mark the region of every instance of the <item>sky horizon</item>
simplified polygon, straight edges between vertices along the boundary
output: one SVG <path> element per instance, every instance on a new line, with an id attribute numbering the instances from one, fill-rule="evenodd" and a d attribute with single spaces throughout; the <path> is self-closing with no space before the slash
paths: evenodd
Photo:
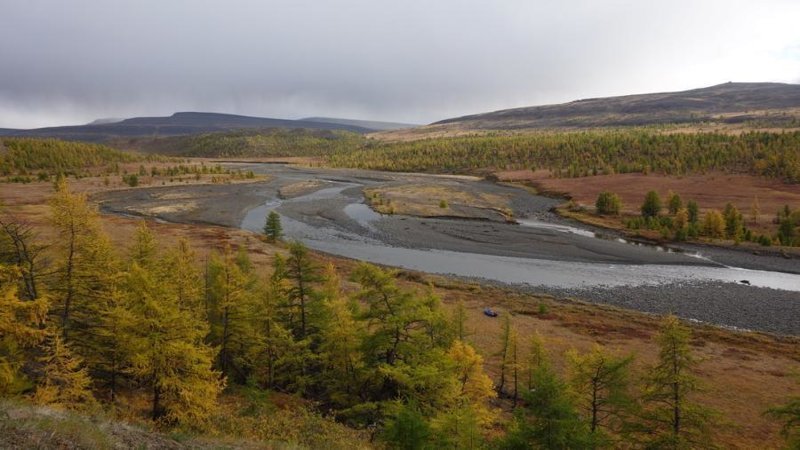
<path id="1" fill-rule="evenodd" d="M 337 0 L 319 3 L 308 0 L 157 1 L 45 0 L 0 0 L 0 128 L 28 128 L 89 123 L 95 119 L 169 115 L 178 111 L 203 111 L 291 119 L 318 116 L 424 124 L 453 117 L 508 108 L 567 102 L 575 99 L 695 89 L 731 81 L 800 83 L 800 1 L 768 0 L 756 3 L 744 0 L 602 1 L 458 0 L 389 2 L 378 0 Z"/>

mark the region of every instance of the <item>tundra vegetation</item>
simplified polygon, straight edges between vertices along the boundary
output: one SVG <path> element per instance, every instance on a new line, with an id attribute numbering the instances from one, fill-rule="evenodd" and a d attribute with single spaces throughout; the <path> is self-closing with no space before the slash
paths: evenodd
<path id="1" fill-rule="evenodd" d="M 135 187 L 157 177 L 168 178 L 171 182 L 198 179 L 203 176 L 211 177 L 211 182 L 225 182 L 238 179 L 254 179 L 255 175 L 250 171 L 232 170 L 218 165 L 186 163 L 184 159 L 172 158 L 156 155 L 142 155 L 120 151 L 103 145 L 48 139 L 18 138 L 2 138 L 0 144 L 0 179 L 7 182 L 26 183 L 72 177 L 78 179 L 83 177 L 104 176 L 108 186 L 111 176 L 118 177 L 124 185 Z"/>
<path id="2" fill-rule="evenodd" d="M 800 209 L 794 210 L 787 205 L 777 212 L 773 222 L 776 226 L 776 231 L 770 234 L 753 232 L 747 225 L 758 225 L 758 214 L 751 213 L 749 221 L 732 203 L 727 203 L 723 210 L 710 209 L 701 215 L 698 203 L 693 200 L 688 201 L 684 207 L 683 201 L 677 193 L 668 192 L 667 211 L 663 210 L 661 199 L 656 191 L 649 191 L 645 196 L 638 215 L 625 214 L 620 220 L 627 229 L 637 232 L 641 230 L 649 230 L 658 232 L 662 238 L 683 241 L 690 239 L 727 240 L 737 244 L 744 242 L 750 242 L 766 246 L 774 245 L 793 246 L 800 246 Z M 616 194 L 605 191 L 600 193 L 596 201 L 595 211 L 599 215 L 619 215 L 622 208 L 621 202 Z"/>
<path id="3" fill-rule="evenodd" d="M 64 178 L 57 181 L 49 206 L 51 223 L 60 239 L 47 241 L 11 214 L 3 214 L 0 247 L 0 395 L 85 414 L 120 414 L 149 421 L 165 430 L 290 441 L 312 446 L 363 446 L 370 434 L 374 444 L 395 448 L 610 448 L 624 445 L 633 448 L 696 448 L 713 446 L 711 429 L 717 425 L 715 413 L 697 401 L 697 393 L 703 388 L 692 351 L 690 329 L 670 315 L 655 338 L 660 353 L 641 370 L 633 370 L 634 357 L 598 345 L 586 352 L 574 350 L 554 359 L 544 339 L 534 333 L 525 347 L 508 313 L 504 314 L 497 355 L 481 355 L 472 344 L 463 306 L 448 314 L 433 289 L 413 290 L 400 284 L 395 272 L 364 263 L 357 264 L 344 283 L 334 265 L 320 266 L 301 242 L 284 243 L 265 274 L 257 270 L 245 248 L 222 247 L 202 263 L 185 240 L 164 249 L 143 221 L 126 249 L 116 248 L 102 229 L 97 212 L 84 195 L 71 192 Z M 300 413 L 277 413 L 268 399 L 285 394 L 306 402 Z M 785 423 L 788 437 L 795 436 L 794 398 L 770 412 Z M 484 357 L 500 358 L 500 376 L 491 379 L 484 367 Z M 222 407 L 232 399 L 244 405 L 235 415 Z"/>
<path id="4" fill-rule="evenodd" d="M 433 290 L 405 288 L 395 272 L 360 263 L 344 281 L 333 266 L 320 266 L 301 243 L 276 243 L 281 249 L 266 273 L 255 268 L 245 248 L 221 247 L 202 262 L 185 240 L 164 249 L 144 222 L 126 248 L 115 247 L 101 227 L 97 212 L 83 194 L 70 193 L 66 176 L 113 174 L 140 182 L 154 176 L 234 176 L 215 165 L 144 165 L 152 160 L 98 146 L 46 140 L 4 139 L 0 167 L 8 180 L 54 180 L 55 191 L 50 202 L 50 224 L 59 238 L 42 238 L 25 220 L 5 213 L 0 216 L 0 394 L 12 402 L 31 402 L 84 414 L 100 414 L 147 421 L 164 430 L 290 442 L 313 447 L 357 447 L 376 444 L 394 448 L 612 448 L 694 448 L 712 446 L 719 415 L 696 400 L 704 385 L 691 344 L 691 331 L 672 316 L 665 318 L 655 342 L 660 350 L 656 358 L 637 365 L 635 356 L 600 346 L 555 356 L 539 334 L 522 336 L 505 313 L 496 352 L 478 353 L 462 306 L 448 315 Z M 622 216 L 633 229 L 656 229 L 666 236 L 758 241 L 764 245 L 798 245 L 800 212 L 787 206 L 775 214 L 776 235 L 754 235 L 736 206 L 702 212 L 696 202 L 668 192 L 663 203 L 655 191 L 645 197 L 640 217 Z M 700 155 L 717 155 L 691 169 L 743 170 L 787 180 L 792 155 L 781 156 L 792 135 L 753 134 L 718 138 L 746 154 L 749 142 L 761 136 L 759 163 L 749 167 L 711 152 L 718 141 L 710 137 Z M 782 425 L 789 444 L 796 446 L 799 420 L 796 397 L 766 412 Z M 601 214 L 621 214 L 623 204 L 615 194 L 608 192 L 596 203 Z M 490 137 L 484 137 L 505 152 L 510 141 L 545 137 Z M 303 406 L 284 410 L 275 407 L 276 399 L 297 398 Z M 280 220 L 265 225 L 268 238 L 280 239 Z M 614 137 L 613 131 L 568 137 L 582 143 L 591 136 Z M 499 372 L 490 377 L 483 361 L 499 361 Z M 419 144 L 368 143 L 358 145 L 412 148 Z M 750 216 L 758 220 L 759 200 L 754 198 Z M 560 171 L 559 176 L 579 176 L 593 172 Z M 446 141 L 458 147 L 479 138 Z M 548 316 L 547 305 L 540 302 L 538 315 Z M 681 160 L 668 158 L 661 171 Z M 450 170 L 430 165 L 420 170 Z"/>
<path id="5" fill-rule="evenodd" d="M 391 142 L 342 131 L 306 130 L 254 130 L 157 139 L 136 139 L 111 143 L 120 147 L 176 156 L 223 157 L 279 157 L 294 156 L 317 157 L 330 166 L 393 171 L 411 171 L 484 175 L 498 170 L 547 169 L 556 177 L 581 177 L 606 174 L 643 173 L 678 175 L 716 171 L 751 174 L 779 179 L 791 183 L 800 183 L 800 160 L 795 149 L 800 143 L 800 131 L 765 132 L 751 131 L 737 134 L 708 132 L 671 133 L 666 130 L 643 128 L 546 131 L 513 134 L 498 132 L 477 135 L 421 139 L 409 141 Z"/>
<path id="6" fill-rule="evenodd" d="M 545 171 L 555 179 L 638 173 L 675 177 L 713 173 L 743 174 L 775 180 L 788 185 L 800 183 L 800 158 L 795 150 L 800 143 L 800 131 L 746 131 L 739 133 L 704 132 L 672 132 L 665 128 L 620 128 L 611 129 L 543 131 L 523 133 L 485 132 L 481 134 L 391 142 L 350 133 L 314 130 L 255 130 L 188 137 L 133 141 L 125 145 L 148 151 L 160 151 L 187 156 L 303 156 L 316 158 L 317 163 L 337 167 L 401 171 L 489 175 L 497 171 Z M 648 211 L 644 215 L 650 218 L 651 224 L 638 224 L 632 228 L 654 230 L 663 238 L 680 240 L 693 239 L 703 233 L 717 240 L 723 239 L 736 242 L 753 240 L 764 245 L 796 245 L 798 219 L 790 216 L 758 224 L 759 200 L 754 198 L 752 206 L 738 205 L 759 231 L 747 237 L 747 226 L 741 232 L 719 232 L 718 217 L 712 210 L 706 214 L 710 223 L 687 227 L 665 226 L 661 217 L 672 217 L 682 225 L 685 207 L 689 224 L 696 224 L 697 211 L 692 211 L 692 204 L 668 194 L 658 212 Z M 611 216 L 622 215 L 623 223 L 631 218 L 617 211 L 620 204 L 609 196 L 596 205 L 598 213 Z M 382 212 L 397 213 L 396 208 L 387 205 Z M 656 178 L 652 188 L 659 187 Z M 662 208 L 667 214 L 659 214 Z"/>
<path id="7" fill-rule="evenodd" d="M 639 172 L 672 175 L 721 171 L 752 174 L 780 179 L 790 183 L 800 182 L 800 158 L 795 150 L 800 143 L 800 132 L 747 132 L 739 134 L 707 133 L 664 133 L 643 129 L 543 132 L 532 134 L 494 135 L 423 139 L 415 141 L 390 143 L 373 140 L 367 141 L 362 148 L 335 152 L 327 158 L 332 166 L 397 171 L 413 171 L 470 174 L 484 174 L 499 170 L 548 169 L 554 177 L 582 177 L 595 175 Z"/>

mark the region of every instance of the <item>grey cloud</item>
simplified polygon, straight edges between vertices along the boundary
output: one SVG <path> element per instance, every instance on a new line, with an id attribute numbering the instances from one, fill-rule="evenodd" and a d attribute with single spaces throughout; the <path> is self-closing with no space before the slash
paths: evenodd
<path id="1" fill-rule="evenodd" d="M 687 88 L 728 81 L 795 81 L 800 70 L 800 31 L 791 21 L 800 15 L 800 6 L 790 1 L 642 1 L 410 0 L 264 1 L 248 0 L 216 1 L 0 0 L 0 126 L 33 126 L 86 121 L 96 117 L 166 114 L 179 110 L 205 110 L 279 117 L 318 115 L 428 122 L 456 115 L 584 97 Z"/>

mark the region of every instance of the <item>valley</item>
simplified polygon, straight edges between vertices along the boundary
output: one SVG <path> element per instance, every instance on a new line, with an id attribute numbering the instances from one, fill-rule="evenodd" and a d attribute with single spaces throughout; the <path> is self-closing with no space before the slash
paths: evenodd
<path id="1" fill-rule="evenodd" d="M 456 120 L 403 130 L 404 124 L 314 118 L 287 123 L 253 117 L 198 113 L 94 123 L 84 127 L 16 133 L 0 138 L 0 186 L 4 288 L 9 313 L 34 337 L 9 341 L 24 351 L 0 347 L 0 363 L 10 368 L 8 400 L 0 401 L 0 413 L 15 419 L 0 423 L 0 447 L 37 440 L 46 448 L 73 445 L 103 448 L 145 438 L 156 448 L 269 448 L 273 444 L 314 448 L 395 448 L 407 435 L 396 431 L 409 414 L 430 432 L 427 444 L 471 448 L 504 448 L 530 420 L 539 420 L 538 385 L 552 379 L 575 414 L 570 426 L 587 427 L 585 385 L 579 380 L 586 363 L 604 369 L 622 363 L 624 394 L 632 403 L 615 407 L 628 418 L 603 422 L 609 436 L 638 448 L 674 433 L 653 415 L 667 411 L 649 395 L 653 378 L 663 365 L 667 339 L 677 338 L 686 362 L 687 408 L 710 412 L 708 417 L 672 437 L 731 448 L 780 447 L 782 420 L 765 412 L 795 397 L 800 329 L 800 285 L 799 132 L 779 95 L 763 97 L 771 114 L 743 119 L 736 108 L 758 106 L 751 89 L 793 93 L 793 86 L 731 86 L 697 90 L 709 114 L 700 122 L 670 123 L 696 113 L 679 110 L 686 93 L 576 102 L 578 108 L 598 108 L 593 119 L 561 129 L 519 125 L 542 113 L 538 109 Z M 664 102 L 677 102 L 675 113 L 632 112 L 633 127 L 607 127 L 606 107 L 663 109 Z M 469 391 L 454 389 L 463 363 L 468 362 Z M 574 113 L 575 104 L 548 109 L 555 116 Z M 54 383 L 58 369 L 79 381 L 72 395 L 71 378 Z M 71 364 L 58 367 L 38 362 L 59 357 Z M 33 305 L 48 315 L 24 315 Z M 640 117 L 666 122 L 643 126 Z M 77 260 L 79 282 L 68 268 Z M 80 259 L 69 259 L 75 242 Z M 75 140 L 40 139 L 51 135 Z"/>
<path id="2" fill-rule="evenodd" d="M 313 169 L 280 165 L 239 163 L 228 167 L 263 175 L 269 180 L 252 184 L 161 187 L 104 193 L 95 197 L 104 212 L 137 215 L 178 223 L 222 225 L 260 233 L 269 210 L 280 213 L 287 238 L 304 241 L 312 249 L 331 254 L 390 266 L 509 286 L 564 297 L 572 297 L 659 314 L 674 312 L 683 318 L 732 328 L 794 335 L 800 333 L 795 317 L 800 313 L 800 277 L 796 261 L 778 256 L 761 256 L 756 261 L 746 252 L 728 252 L 724 264 L 706 256 L 707 248 L 685 244 L 672 250 L 655 244 L 645 245 L 626 242 L 609 230 L 591 229 L 561 218 L 551 211 L 561 200 L 532 195 L 527 191 L 474 178 L 350 170 Z M 423 216 L 377 213 L 365 203 L 364 191 L 400 189 L 409 186 L 427 186 L 431 191 L 502 197 L 513 214 L 513 224 L 494 211 L 473 207 L 454 217 L 443 210 L 438 216 L 428 212 L 459 207 L 458 198 L 419 198 L 428 205 Z M 440 208 L 440 199 L 448 202 L 448 208 Z"/>

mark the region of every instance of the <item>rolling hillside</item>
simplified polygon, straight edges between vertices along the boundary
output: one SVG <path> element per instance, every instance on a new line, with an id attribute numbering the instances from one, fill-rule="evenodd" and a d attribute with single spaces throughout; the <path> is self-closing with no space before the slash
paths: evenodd
<path id="1" fill-rule="evenodd" d="M 390 122 L 363 120 L 358 120 L 337 118 L 321 117 L 307 117 L 299 120 L 303 121 L 352 126 L 360 127 L 369 129 L 373 131 L 380 131 L 404 129 L 418 127 L 418 124 L 414 124 Z"/>
<path id="2" fill-rule="evenodd" d="M 97 121 L 84 125 L 53 127 L 24 130 L 0 129 L 0 135 L 24 137 L 43 137 L 94 142 L 103 142 L 115 138 L 160 137 L 190 135 L 246 129 L 266 129 L 270 128 L 339 130 L 363 133 L 375 131 L 374 129 L 346 123 L 338 123 L 319 121 L 264 118 L 226 114 L 198 112 L 179 112 L 167 117 L 137 117 L 110 123 L 97 123 Z"/>
<path id="3" fill-rule="evenodd" d="M 464 130 L 503 130 L 557 128 L 580 128 L 636 126 L 675 124 L 693 124 L 707 122 L 726 124 L 746 124 L 765 127 L 800 127 L 800 85 L 775 83 L 727 83 L 710 87 L 679 92 L 659 93 L 578 100 L 563 104 L 516 108 L 443 120 L 431 125 Z"/>

